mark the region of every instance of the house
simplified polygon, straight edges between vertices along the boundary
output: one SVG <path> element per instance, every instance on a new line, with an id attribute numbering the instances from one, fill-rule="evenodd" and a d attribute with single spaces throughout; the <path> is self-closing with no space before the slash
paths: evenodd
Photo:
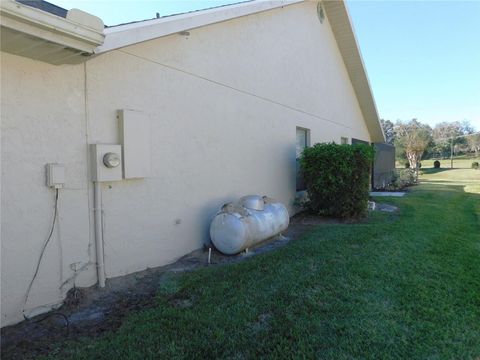
<path id="1" fill-rule="evenodd" d="M 70 288 L 100 285 L 107 279 L 170 263 L 209 241 L 209 222 L 220 206 L 245 194 L 266 194 L 286 204 L 293 215 L 297 187 L 295 164 L 298 151 L 312 143 L 330 141 L 350 143 L 359 140 L 371 143 L 385 142 L 367 77 L 344 1 L 254 1 L 105 28 L 101 19 L 76 9 L 67 11 L 45 2 L 5 0 L 1 2 L 1 118 L 2 147 L 1 208 L 1 325 L 5 326 L 58 306 Z"/>

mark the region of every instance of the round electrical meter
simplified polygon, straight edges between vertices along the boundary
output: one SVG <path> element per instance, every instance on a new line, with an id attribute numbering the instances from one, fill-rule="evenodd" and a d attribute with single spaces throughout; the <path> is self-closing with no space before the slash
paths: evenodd
<path id="1" fill-rule="evenodd" d="M 118 154 L 110 152 L 109 152 L 104 155 L 103 160 L 104 165 L 109 168 L 114 168 L 119 166 L 121 161 L 120 157 Z"/>

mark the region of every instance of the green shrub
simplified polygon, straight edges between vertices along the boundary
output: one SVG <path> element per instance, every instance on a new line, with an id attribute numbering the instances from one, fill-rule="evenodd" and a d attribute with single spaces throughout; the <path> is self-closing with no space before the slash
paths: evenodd
<path id="1" fill-rule="evenodd" d="M 304 150 L 300 162 L 307 189 L 309 201 L 306 206 L 315 213 L 343 218 L 358 218 L 366 215 L 370 186 L 370 174 L 374 151 L 372 147 L 364 144 L 346 145 L 340 145 L 333 143 L 321 143 Z"/>
<path id="2" fill-rule="evenodd" d="M 405 168 L 410 168 L 410 163 L 409 162 L 405 162 L 404 166 L 405 164 Z"/>
<path id="3" fill-rule="evenodd" d="M 404 189 L 409 186 L 416 184 L 415 175 L 415 171 L 409 167 L 405 169 L 396 169 L 391 176 L 391 181 L 382 188 L 375 189 L 375 190 L 390 191 L 399 191 Z"/>
<path id="4" fill-rule="evenodd" d="M 435 162 L 434 160 L 434 168 L 440 168 L 440 161 L 436 160 Z"/>
<path id="5" fill-rule="evenodd" d="M 471 168 L 474 169 L 479 169 L 480 167 L 479 162 L 472 162 Z"/>
<path id="6" fill-rule="evenodd" d="M 415 172 L 413 169 L 409 168 L 410 169 L 404 169 L 398 170 L 398 180 L 402 189 L 408 186 L 414 185 L 416 182 Z"/>

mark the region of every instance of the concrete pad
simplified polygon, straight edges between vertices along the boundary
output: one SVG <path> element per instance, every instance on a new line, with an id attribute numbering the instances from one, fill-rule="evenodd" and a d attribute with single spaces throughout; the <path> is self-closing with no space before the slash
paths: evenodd
<path id="1" fill-rule="evenodd" d="M 403 192 L 370 192 L 370 196 L 374 197 L 378 196 L 393 197 L 402 197 L 407 193 Z"/>

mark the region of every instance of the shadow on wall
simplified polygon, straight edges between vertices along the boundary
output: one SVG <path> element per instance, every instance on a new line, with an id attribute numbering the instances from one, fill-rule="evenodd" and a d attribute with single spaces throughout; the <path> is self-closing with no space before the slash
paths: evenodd
<path id="1" fill-rule="evenodd" d="M 296 146 L 293 142 L 292 145 L 288 146 L 284 149 L 284 158 L 287 159 L 286 164 L 285 164 L 289 169 L 288 173 L 289 177 L 288 186 L 292 191 L 295 194 L 297 186 L 297 175 L 299 170 L 300 172 L 300 167 L 297 163 L 296 154 Z M 293 205 L 294 198 L 291 204 L 284 204 L 287 205 Z"/>

